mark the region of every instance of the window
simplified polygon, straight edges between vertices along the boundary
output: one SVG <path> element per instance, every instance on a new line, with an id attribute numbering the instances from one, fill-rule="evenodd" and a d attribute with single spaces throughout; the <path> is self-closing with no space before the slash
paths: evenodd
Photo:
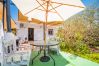
<path id="1" fill-rule="evenodd" d="M 20 23 L 20 28 L 24 28 L 24 24 L 22 23 Z"/>
<path id="2" fill-rule="evenodd" d="M 48 29 L 48 35 L 53 35 L 53 29 Z"/>

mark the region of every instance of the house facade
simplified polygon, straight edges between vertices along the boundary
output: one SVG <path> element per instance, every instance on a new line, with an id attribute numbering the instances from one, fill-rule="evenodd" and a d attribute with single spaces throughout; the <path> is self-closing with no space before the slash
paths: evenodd
<path id="1" fill-rule="evenodd" d="M 27 38 L 29 42 L 30 41 L 36 41 L 43 40 L 44 39 L 44 35 L 43 24 L 39 24 L 26 22 L 25 23 L 19 22 L 17 22 L 17 28 L 16 33 L 17 37 L 21 37 L 19 38 L 23 39 Z M 60 26 L 51 26 L 49 25 L 47 26 L 46 37 L 48 41 L 50 38 L 55 38 L 57 34 L 56 34 L 59 27 Z"/>

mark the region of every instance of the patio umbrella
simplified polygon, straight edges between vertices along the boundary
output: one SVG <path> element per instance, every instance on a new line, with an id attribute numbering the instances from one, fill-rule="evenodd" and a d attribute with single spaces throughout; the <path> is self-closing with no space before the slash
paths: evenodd
<path id="1" fill-rule="evenodd" d="M 12 0 L 13 2 L 24 16 L 26 16 L 30 18 L 35 18 L 40 20 L 44 22 L 44 43 L 46 48 L 46 36 L 47 26 L 47 22 L 56 21 L 63 21 L 67 19 L 73 15 L 83 10 L 84 9 L 84 5 L 82 4 L 81 0 Z"/>
<path id="2" fill-rule="evenodd" d="M 40 20 L 44 22 L 45 22 L 44 25 L 44 30 L 45 32 L 43 33 L 46 34 L 46 29 L 46 24 L 47 22 L 56 21 L 63 21 L 67 19 L 73 15 L 83 10 L 84 9 L 84 5 L 82 4 L 81 0 L 75 0 L 77 1 L 73 0 L 12 0 L 13 2 L 24 16 L 26 16 L 30 18 L 35 18 Z M 45 39 L 46 41 L 46 35 L 45 36 L 44 40 Z"/>
<path id="3" fill-rule="evenodd" d="M 73 0 L 12 0 L 14 3 L 18 8 L 24 16 L 26 16 L 30 18 L 35 18 L 46 22 L 46 18 L 47 18 L 47 22 L 52 21 L 63 21 L 63 20 L 68 18 L 73 15 L 83 10 L 84 6 L 81 1 L 82 0 L 75 0 L 77 1 Z"/>

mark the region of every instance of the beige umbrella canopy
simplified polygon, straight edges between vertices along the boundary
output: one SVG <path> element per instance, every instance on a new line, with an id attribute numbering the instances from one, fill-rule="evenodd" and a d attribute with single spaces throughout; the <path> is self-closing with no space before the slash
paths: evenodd
<path id="1" fill-rule="evenodd" d="M 3 6 L 1 2 L 0 4 L 0 20 L 2 20 L 3 12 L 2 13 L 3 10 Z M 11 19 L 11 28 L 14 29 L 16 28 L 16 25 L 13 19 Z M 5 11 L 4 20 L 5 18 L 4 23 L 4 29 L 7 30 L 6 17 L 6 13 Z M 6 9 L 5 10 L 6 12 Z"/>
<path id="2" fill-rule="evenodd" d="M 62 21 L 69 18 L 70 17 L 75 14 L 83 10 L 84 8 L 84 6 L 82 2 L 80 1 L 82 0 L 75 0 L 77 1 L 73 0 L 12 0 L 13 2 L 24 16 L 26 16 L 30 18 L 34 18 L 40 20 L 44 22 L 46 22 L 46 18 L 47 18 L 47 22 L 58 21 Z"/>

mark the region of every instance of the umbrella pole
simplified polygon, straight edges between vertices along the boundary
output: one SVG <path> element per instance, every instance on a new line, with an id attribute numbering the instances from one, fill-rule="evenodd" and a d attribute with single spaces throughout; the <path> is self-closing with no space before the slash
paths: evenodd
<path id="1" fill-rule="evenodd" d="M 46 21 L 43 26 L 44 28 L 43 27 L 44 31 L 44 57 L 43 55 L 40 59 L 40 61 L 44 62 L 48 62 L 50 59 L 50 57 L 46 56 L 46 43 L 47 45 L 46 37 L 47 25 L 48 17 L 48 13 L 49 1 L 45 1 L 47 2 L 46 13 L 45 15 Z"/>
<path id="2" fill-rule="evenodd" d="M 45 23 L 43 24 L 44 30 L 44 51 L 46 48 L 46 24 Z M 45 57 L 45 52 L 44 55 Z"/>
<path id="3" fill-rule="evenodd" d="M 44 42 L 45 46 L 44 44 L 44 51 L 46 48 L 46 42 L 47 44 L 46 37 L 47 27 L 48 17 L 48 13 L 49 1 L 45 1 L 47 2 L 46 12 L 45 17 L 46 20 L 44 24 Z M 47 56 L 45 54 L 47 53 L 44 53 L 44 56 Z"/>

